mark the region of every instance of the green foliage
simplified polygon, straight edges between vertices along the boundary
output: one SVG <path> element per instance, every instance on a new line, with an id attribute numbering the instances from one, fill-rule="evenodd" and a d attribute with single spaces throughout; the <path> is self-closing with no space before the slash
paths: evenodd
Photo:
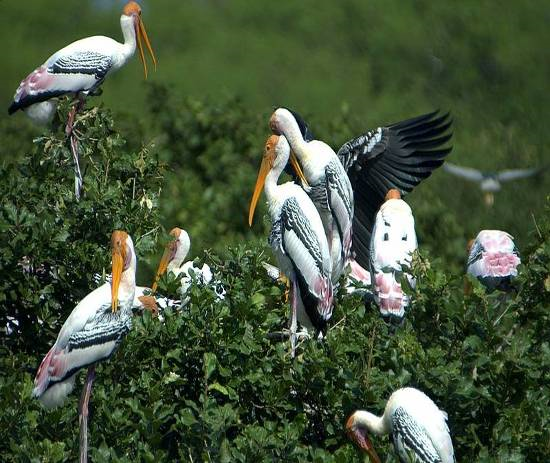
<path id="1" fill-rule="evenodd" d="M 8 316 L 15 317 L 19 322 L 23 335 L 9 338 L 6 343 L 12 348 L 43 351 L 77 302 L 90 291 L 93 273 L 108 271 L 110 259 L 108 245 L 112 229 L 126 229 L 133 238 L 138 252 L 142 255 L 153 249 L 159 232 L 158 196 L 163 182 L 163 167 L 145 146 L 135 152 L 127 150 L 125 141 L 114 129 L 110 115 L 94 107 L 77 118 L 75 128 L 80 139 L 81 163 L 84 174 L 83 198 L 79 201 L 75 200 L 72 156 L 61 123 L 54 131 L 36 139 L 33 150 L 20 160 L 0 167 L 0 193 L 2 200 L 0 211 L 0 228 L 2 235 L 2 246 L 0 250 L 0 302 L 3 309 L 0 313 L 0 326 L 5 326 Z M 65 121 L 68 108 L 65 102 L 60 119 Z"/>
<path id="2" fill-rule="evenodd" d="M 165 311 L 163 322 L 147 313 L 135 317 L 133 328 L 112 360 L 100 364 L 91 402 L 90 455 L 94 462 L 153 461 L 282 461 L 349 462 L 363 459 L 344 434 L 345 417 L 361 407 L 381 414 L 386 400 L 394 389 L 408 385 L 426 391 L 448 414 L 458 460 L 483 462 L 516 461 L 543 461 L 549 452 L 550 346 L 546 337 L 550 329 L 550 221 L 547 214 L 538 220 L 533 245 L 525 251 L 515 294 L 486 293 L 477 281 L 467 280 L 473 289 L 464 294 L 463 270 L 452 272 L 443 257 L 458 255 L 459 233 L 446 244 L 443 233 L 454 228 L 454 221 L 437 203 L 424 212 L 427 240 L 435 240 L 413 260 L 413 271 L 418 281 L 412 309 L 404 326 L 397 330 L 383 323 L 375 307 L 365 307 L 359 297 L 338 295 L 332 324 L 324 341 L 303 341 L 294 360 L 290 358 L 290 345 L 270 336 L 288 326 L 288 306 L 284 301 L 284 288 L 270 282 L 261 265 L 271 252 L 254 244 L 227 249 L 223 259 L 208 251 L 204 257 L 228 292 L 221 302 L 210 288 L 192 287 L 188 306 L 181 312 Z M 2 192 L 0 266 L 2 311 L 0 321 L 4 325 L 9 314 L 21 320 L 21 334 L 0 337 L 0 427 L 3 437 L 0 449 L 3 461 L 74 461 L 78 451 L 77 387 L 65 406 L 48 412 L 30 397 L 34 371 L 72 307 L 93 285 L 91 275 L 108 267 L 107 239 L 112 228 L 125 228 L 133 236 L 140 259 L 165 239 L 160 239 L 159 191 L 163 184 L 163 166 L 147 148 L 129 151 L 107 112 L 92 108 L 78 119 L 83 164 L 87 165 L 82 201 L 74 200 L 72 165 L 62 126 L 36 140 L 35 148 L 18 162 L 1 167 Z M 159 154 L 183 172 L 167 147 L 177 145 L 184 165 L 193 164 L 192 175 L 206 185 L 216 175 L 208 172 L 217 153 L 231 157 L 255 144 L 242 145 L 240 117 L 192 102 L 182 109 L 167 108 L 162 132 L 174 138 L 160 142 Z M 172 125 L 183 119 L 209 143 L 180 139 L 181 129 Z M 377 449 L 390 462 L 397 461 L 388 438 L 374 438 Z M 161 291 L 175 290 L 173 282 L 161 279 Z M 188 207 L 198 207 L 201 201 L 199 192 Z M 59 120 L 65 118 L 66 102 Z"/>

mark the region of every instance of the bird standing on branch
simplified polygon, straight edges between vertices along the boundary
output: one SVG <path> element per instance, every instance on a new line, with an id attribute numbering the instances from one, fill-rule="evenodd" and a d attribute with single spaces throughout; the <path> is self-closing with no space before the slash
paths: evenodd
<path id="1" fill-rule="evenodd" d="M 125 231 L 113 231 L 111 239 L 112 265 L 112 282 L 107 282 L 90 293 L 78 303 L 63 325 L 54 344 L 41 363 L 36 375 L 32 396 L 37 398 L 47 408 L 61 405 L 73 389 L 76 374 L 80 369 L 88 367 L 88 371 L 79 406 L 79 420 L 81 428 L 81 461 L 86 461 L 87 449 L 87 428 L 88 404 L 95 375 L 95 364 L 112 356 L 131 327 L 132 308 L 135 294 L 135 276 L 137 261 L 132 240 Z"/>
<path id="2" fill-rule="evenodd" d="M 79 199 L 82 186 L 82 178 L 78 156 L 78 140 L 73 131 L 76 113 L 83 107 L 86 96 L 95 92 L 109 74 L 119 69 L 134 55 L 137 46 L 146 78 L 148 73 L 142 42 L 144 41 L 150 53 L 156 70 L 156 59 L 141 18 L 141 8 L 137 2 L 129 1 L 124 8 L 120 20 L 124 43 L 120 43 L 108 37 L 102 36 L 93 36 L 76 41 L 56 52 L 21 82 L 7 113 L 11 114 L 21 109 L 35 122 L 48 123 L 52 118 L 57 106 L 53 99 L 67 94 L 76 96 L 77 101 L 69 113 L 66 130 L 75 164 L 75 196 Z"/>
<path id="3" fill-rule="evenodd" d="M 325 330 L 327 322 L 331 317 L 333 308 L 332 265 L 329 248 L 321 218 L 310 198 L 301 187 L 292 182 L 287 182 L 278 186 L 278 180 L 289 159 L 304 182 L 303 174 L 291 150 L 288 142 L 284 136 L 274 135 L 268 138 L 249 210 L 249 225 L 252 225 L 255 209 L 264 185 L 272 224 L 269 241 L 278 261 L 279 267 L 290 283 L 291 305 L 291 324 L 290 328 L 292 357 L 295 355 L 298 321 L 305 329 L 313 329 L 321 333 Z"/>

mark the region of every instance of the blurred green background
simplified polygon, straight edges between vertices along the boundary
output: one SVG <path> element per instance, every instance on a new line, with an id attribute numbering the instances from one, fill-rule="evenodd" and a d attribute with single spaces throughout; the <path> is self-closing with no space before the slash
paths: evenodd
<path id="1" fill-rule="evenodd" d="M 316 135 L 338 148 L 343 141 L 376 126 L 401 120 L 436 108 L 451 111 L 454 118 L 451 162 L 486 170 L 547 165 L 550 134 L 545 125 L 550 105 L 548 86 L 550 79 L 550 3 L 542 1 L 518 2 L 488 2 L 376 1 L 350 0 L 335 2 L 306 0 L 273 2 L 236 0 L 142 1 L 143 17 L 160 65 L 145 84 L 138 57 L 104 83 L 104 94 L 89 105 L 101 102 L 115 113 L 115 120 L 137 144 L 155 144 L 169 163 L 179 155 L 175 146 L 164 144 L 158 122 L 165 105 L 178 106 L 179 102 L 206 102 L 230 112 L 233 100 L 245 109 L 259 161 L 270 112 L 278 104 L 292 107 L 305 116 Z M 6 109 L 20 80 L 59 48 L 79 38 L 101 33 L 121 40 L 119 17 L 124 1 L 101 0 L 72 2 L 58 0 L 6 1 L 0 2 L 0 39 L 5 45 L 0 101 Z M 465 240 L 482 228 L 503 228 L 517 237 L 520 244 L 526 242 L 535 217 L 541 214 L 550 182 L 546 176 L 505 184 L 491 209 L 485 207 L 478 187 L 439 171 L 409 197 L 414 210 L 422 217 L 423 210 L 453 213 L 446 226 Z M 180 223 L 198 234 L 210 224 L 196 224 L 197 216 L 190 216 L 190 199 L 176 196 L 187 192 L 170 184 L 182 180 L 191 166 L 180 165 L 164 193 L 166 228 Z M 3 162 L 16 156 L 12 147 L 24 146 L 40 129 L 32 128 L 21 112 L 9 119 L 5 111 L 0 117 L 0 128 L 4 142 L 0 152 Z M 218 247 L 235 238 L 227 229 L 215 240 L 195 235 L 199 247 Z M 165 101 L 155 101 L 156 112 L 151 110 L 151 84 L 168 85 Z M 434 223 L 418 223 L 420 240 L 430 244 Z M 251 191 L 257 165 L 245 166 Z M 231 212 L 241 214 L 244 226 L 246 210 Z M 191 201 L 209 201 L 205 195 Z M 224 189 L 232 181 L 223 178 Z M 236 164 L 241 153 L 234 152 Z"/>

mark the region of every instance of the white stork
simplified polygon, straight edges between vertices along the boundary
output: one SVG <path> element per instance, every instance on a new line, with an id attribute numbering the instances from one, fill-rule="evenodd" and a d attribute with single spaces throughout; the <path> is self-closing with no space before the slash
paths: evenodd
<path id="1" fill-rule="evenodd" d="M 290 150 L 289 144 L 284 136 L 274 135 L 268 138 L 250 206 L 249 215 L 249 226 L 252 224 L 255 209 L 264 186 L 272 225 L 269 241 L 278 261 L 279 267 L 290 282 L 291 302 L 292 311 L 290 332 L 291 336 L 292 357 L 295 353 L 297 325 L 298 321 L 305 329 L 314 329 L 322 333 L 332 314 L 333 302 L 333 290 L 331 281 L 332 265 L 328 244 L 321 219 L 311 200 L 301 187 L 292 182 L 277 185 L 279 177 L 289 160 L 302 178 L 303 174 Z"/>
<path id="2" fill-rule="evenodd" d="M 451 138 L 452 134 L 446 134 L 451 124 L 448 114 L 438 117 L 437 111 L 372 130 L 342 145 L 337 154 L 326 144 L 316 140 L 309 128 L 298 113 L 279 107 L 272 116 L 270 125 L 274 133 L 284 133 L 302 166 L 307 182 L 313 187 L 309 194 L 319 210 L 325 225 L 333 224 L 328 236 L 334 262 L 333 281 L 338 278 L 346 264 L 344 258 L 354 258 L 359 266 L 352 266 L 352 276 L 359 280 L 369 266 L 370 240 L 376 214 L 380 207 L 388 190 L 395 188 L 403 194 L 409 192 L 424 179 L 430 176 L 433 170 L 442 164 L 445 157 L 452 149 L 441 147 Z M 347 252 L 352 238 L 352 253 Z M 354 268 L 360 270 L 356 278 Z M 335 161 L 336 157 L 340 162 L 340 167 Z M 343 251 L 338 258 L 338 250 Z"/>
<path id="3" fill-rule="evenodd" d="M 468 249 L 469 253 L 467 265 L 467 272 L 477 278 L 487 289 L 491 291 L 495 289 L 506 290 L 511 289 L 511 281 L 518 275 L 517 267 L 521 262 L 518 251 L 511 235 L 503 231 L 497 230 L 483 230 L 478 233 L 476 238 L 468 243 Z"/>
<path id="4" fill-rule="evenodd" d="M 200 267 L 195 266 L 193 261 L 184 261 L 190 249 L 190 239 L 186 230 L 176 227 L 169 232 L 173 239 L 166 246 L 165 250 L 160 262 L 152 288 L 153 292 L 157 290 L 159 278 L 167 271 L 177 278 L 181 278 L 181 284 L 180 293 L 182 300 L 182 305 L 186 304 L 189 298 L 186 296 L 194 280 L 200 285 L 205 286 L 210 285 L 214 290 L 218 299 L 223 300 L 225 296 L 225 290 L 221 285 L 221 283 L 213 279 L 213 274 L 209 266 L 205 264 Z"/>
<path id="5" fill-rule="evenodd" d="M 370 248 L 372 280 L 374 288 L 374 298 L 383 317 L 395 323 L 400 323 L 405 315 L 405 310 L 409 304 L 409 296 L 403 292 L 400 281 L 401 274 L 407 279 L 411 287 L 415 288 L 415 280 L 410 274 L 403 270 L 403 266 L 410 267 L 412 254 L 417 248 L 417 241 L 414 223 L 414 218 L 410 206 L 402 200 L 399 191 L 392 188 L 386 195 L 386 199 L 376 216 L 375 223 L 371 237 L 371 250 Z"/>
<path id="6" fill-rule="evenodd" d="M 78 163 L 77 148 L 77 141 L 73 134 L 73 124 L 76 113 L 83 105 L 86 96 L 98 89 L 108 75 L 123 66 L 134 54 L 137 46 L 146 78 L 148 73 L 142 43 L 142 37 L 150 53 L 156 69 L 156 60 L 141 18 L 141 8 L 135 1 L 129 1 L 124 8 L 120 20 L 124 43 L 120 43 L 108 37 L 102 36 L 94 36 L 75 41 L 52 55 L 39 67 L 30 74 L 20 83 L 8 112 L 12 114 L 21 108 L 34 121 L 47 124 L 52 118 L 57 104 L 51 99 L 68 94 L 78 96 L 78 101 L 69 114 L 65 133 L 70 137 L 72 151 L 75 158 L 75 173 L 79 182 L 76 186 L 79 195 L 82 180 Z"/>
<path id="7" fill-rule="evenodd" d="M 379 417 L 367 411 L 358 410 L 347 419 L 346 430 L 351 440 L 355 442 L 362 450 L 366 452 L 373 463 L 381 462 L 369 438 L 368 433 L 382 435 L 391 433 L 395 450 L 401 463 L 455 463 L 453 446 L 447 423 L 447 414 L 439 409 L 435 403 L 421 391 L 413 388 L 404 388 L 396 390 L 387 402 L 383 416 Z"/>
<path id="8" fill-rule="evenodd" d="M 63 325 L 54 344 L 41 363 L 36 375 L 32 396 L 37 398 L 45 407 L 49 408 L 61 405 L 73 388 L 76 374 L 81 368 L 89 367 L 79 407 L 81 425 L 81 439 L 86 436 L 88 409 L 88 403 L 95 374 L 95 364 L 112 356 L 131 327 L 132 308 L 135 294 L 135 275 L 137 262 L 132 239 L 125 231 L 113 231 L 111 238 L 112 264 L 112 283 L 108 282 L 97 288 L 78 303 Z M 81 450 L 86 454 L 87 442 L 85 437 L 85 444 Z"/>

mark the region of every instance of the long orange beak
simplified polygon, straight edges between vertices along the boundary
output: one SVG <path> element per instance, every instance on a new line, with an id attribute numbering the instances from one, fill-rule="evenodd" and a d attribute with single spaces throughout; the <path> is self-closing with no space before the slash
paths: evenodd
<path id="1" fill-rule="evenodd" d="M 250 205 L 249 212 L 249 226 L 252 226 L 253 219 L 255 210 L 260 196 L 264 186 L 267 175 L 271 169 L 271 165 L 270 158 L 265 155 L 262 160 L 253 195 Z"/>
<path id="2" fill-rule="evenodd" d="M 302 182 L 304 187 L 309 188 L 309 184 L 305 177 L 298 160 L 296 156 L 293 151 L 291 151 L 290 156 L 290 162 L 296 173 Z"/>
<path id="3" fill-rule="evenodd" d="M 170 241 L 167 245 L 164 252 L 158 267 L 155 279 L 152 285 L 152 290 L 154 294 L 158 286 L 158 282 L 161 276 L 166 272 L 168 264 L 172 260 L 174 256 L 176 243 L 175 241 Z"/>
<path id="4" fill-rule="evenodd" d="M 112 291 L 112 313 L 116 312 L 118 308 L 118 291 L 123 270 L 125 259 L 125 251 L 118 246 L 112 249 L 112 283 L 111 287 Z"/>
<path id="5" fill-rule="evenodd" d="M 348 419 L 346 425 L 346 431 L 350 439 L 357 444 L 360 449 L 366 452 L 371 462 L 372 463 L 382 463 L 376 452 L 369 438 L 365 432 L 355 425 L 354 415 L 351 415 Z"/>
<path id="6" fill-rule="evenodd" d="M 143 22 L 140 17 L 141 16 L 136 16 L 136 24 L 135 26 L 137 42 L 140 58 L 143 65 L 145 78 L 146 80 L 148 76 L 148 72 L 147 65 L 144 54 L 142 42 L 142 38 L 145 43 L 150 54 L 153 62 L 155 71 L 157 66 L 157 61 L 153 51 L 144 26 Z"/>

